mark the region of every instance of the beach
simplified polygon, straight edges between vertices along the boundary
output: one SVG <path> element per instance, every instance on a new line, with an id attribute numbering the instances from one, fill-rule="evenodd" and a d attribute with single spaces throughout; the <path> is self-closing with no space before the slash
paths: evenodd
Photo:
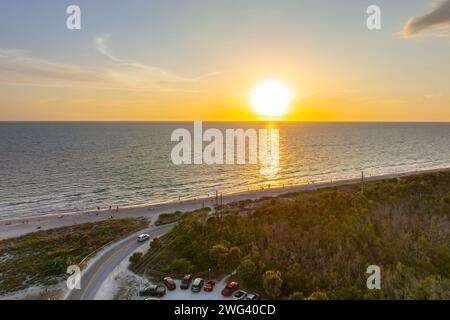
<path id="1" fill-rule="evenodd" d="M 33 232 L 67 226 L 91 222 L 96 222 L 113 218 L 113 219 L 131 217 L 145 217 L 154 222 L 161 213 L 171 213 L 177 211 L 190 211 L 204 207 L 213 207 L 216 201 L 215 197 L 206 197 L 183 201 L 176 201 L 159 204 L 122 208 L 116 211 L 116 208 L 92 211 L 58 214 L 41 215 L 29 217 L 22 217 L 0 220 L 0 240 L 9 238 L 18 237 Z M 245 200 L 255 200 L 264 197 L 271 197 L 293 192 L 297 192 L 337 186 L 355 184 L 361 182 L 361 178 L 357 179 L 342 180 L 317 183 L 304 184 L 279 188 L 269 188 L 229 194 L 224 194 L 222 198 L 222 203 L 225 204 Z M 437 169 L 373 176 L 364 178 L 364 182 L 376 181 L 433 172 L 448 171 L 450 168 Z"/>

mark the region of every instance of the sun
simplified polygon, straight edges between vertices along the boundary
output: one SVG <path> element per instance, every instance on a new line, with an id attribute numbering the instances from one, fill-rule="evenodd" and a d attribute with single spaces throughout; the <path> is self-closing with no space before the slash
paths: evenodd
<path id="1" fill-rule="evenodd" d="M 289 111 L 289 107 L 294 95 L 290 88 L 281 82 L 272 80 L 267 80 L 262 82 L 249 92 L 249 97 L 250 103 L 255 112 L 262 116 L 269 117 L 277 117 L 284 116 Z"/>

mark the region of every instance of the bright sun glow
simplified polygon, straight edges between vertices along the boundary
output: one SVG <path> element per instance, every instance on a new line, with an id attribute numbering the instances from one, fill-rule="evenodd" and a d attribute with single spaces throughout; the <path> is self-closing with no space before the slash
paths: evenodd
<path id="1" fill-rule="evenodd" d="M 277 117 L 285 115 L 288 112 L 290 103 L 294 95 L 290 89 L 282 83 L 277 81 L 268 80 L 257 85 L 249 94 L 250 104 L 259 115 L 270 117 Z"/>

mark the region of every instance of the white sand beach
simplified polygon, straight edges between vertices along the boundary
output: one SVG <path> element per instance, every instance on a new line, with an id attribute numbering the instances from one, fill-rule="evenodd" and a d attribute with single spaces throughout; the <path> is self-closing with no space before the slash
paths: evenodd
<path id="1" fill-rule="evenodd" d="M 190 211 L 206 206 L 212 207 L 215 203 L 215 197 L 202 198 L 185 201 L 149 205 L 136 207 L 120 208 L 117 213 L 115 209 L 61 214 L 53 214 L 0 220 L 0 240 L 10 238 L 16 237 L 40 230 L 46 230 L 66 226 L 105 220 L 110 218 L 141 217 L 146 217 L 155 221 L 160 213 L 170 213 L 176 211 Z M 249 199 L 254 200 L 264 197 L 269 197 L 276 196 L 287 193 L 308 190 L 312 190 L 329 187 L 359 183 L 362 179 L 351 179 L 349 180 L 333 181 L 320 183 L 292 186 L 281 188 L 268 188 L 260 190 L 243 192 L 223 195 L 223 204 Z M 417 174 L 444 171 L 450 170 L 450 168 L 442 168 L 429 170 L 366 177 L 365 181 L 374 181 L 408 176 Z"/>

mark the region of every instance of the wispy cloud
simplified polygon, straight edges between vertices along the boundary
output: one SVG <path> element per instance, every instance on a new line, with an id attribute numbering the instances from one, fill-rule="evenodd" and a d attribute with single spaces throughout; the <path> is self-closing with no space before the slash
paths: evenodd
<path id="1" fill-rule="evenodd" d="M 215 72 L 195 77 L 189 77 L 181 75 L 171 71 L 149 65 L 144 64 L 136 61 L 119 58 L 113 54 L 106 44 L 109 39 L 109 36 L 104 36 L 95 38 L 95 45 L 98 52 L 112 62 L 113 68 L 108 70 L 111 77 L 115 78 L 119 78 L 128 83 L 129 85 L 137 87 L 158 86 L 162 88 L 171 87 L 173 88 L 187 86 L 194 84 L 207 77 L 218 74 Z"/>
<path id="2" fill-rule="evenodd" d="M 441 0 L 434 2 L 431 10 L 427 13 L 421 16 L 411 18 L 405 25 L 403 29 L 403 36 L 408 37 L 414 36 L 420 34 L 425 31 L 432 29 L 450 27 L 450 0 Z"/>
<path id="3" fill-rule="evenodd" d="M 117 89 L 139 91 L 159 91 L 198 92 L 197 85 L 203 78 L 217 74 L 213 73 L 197 77 L 188 77 L 160 68 L 147 65 L 134 61 L 119 58 L 112 54 L 106 45 L 107 37 L 96 37 L 95 42 L 95 49 L 110 61 L 110 65 L 103 68 L 92 68 L 62 63 L 36 57 L 24 51 L 0 49 L 0 83 L 4 84 L 67 87 Z"/>
<path id="4" fill-rule="evenodd" d="M 99 72 L 76 66 L 55 62 L 48 60 L 34 57 L 23 51 L 17 50 L 6 50 L 0 49 L 0 82 L 9 84 L 54 85 L 79 86 L 85 86 L 109 82 L 105 75 Z"/>

